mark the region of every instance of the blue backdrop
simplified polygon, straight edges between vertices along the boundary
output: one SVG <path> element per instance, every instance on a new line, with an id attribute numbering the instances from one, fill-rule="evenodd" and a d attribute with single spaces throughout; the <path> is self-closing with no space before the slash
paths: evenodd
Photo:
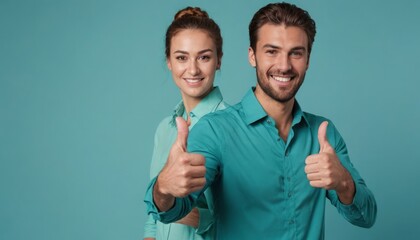
<path id="1" fill-rule="evenodd" d="M 188 5 L 203 7 L 220 24 L 225 42 L 222 69 L 217 75 L 217 82 L 229 103 L 236 103 L 255 82 L 255 73 L 247 61 L 248 36 L 247 27 L 254 12 L 269 2 L 246 0 L 242 1 L 224 0 L 203 1 L 75 0 L 71 1 L 43 0 L 0 0 L 0 239 L 10 240 L 33 239 L 39 240 L 72 239 L 140 239 L 143 233 L 143 224 L 146 218 L 145 206 L 142 200 L 147 185 L 154 131 L 159 121 L 170 113 L 180 97 L 165 64 L 164 53 L 164 33 L 176 11 Z M 420 234 L 418 220 L 420 196 L 418 181 L 420 162 L 416 149 L 420 147 L 420 100 L 417 94 L 420 84 L 417 74 L 420 52 L 420 14 L 420 1 L 361 1 L 302 1 L 292 1 L 307 10 L 317 22 L 318 31 L 306 80 L 298 96 L 303 110 L 330 117 L 341 132 L 346 141 L 354 164 L 376 196 L 379 211 L 376 226 L 367 230 L 350 225 L 330 206 L 326 213 L 326 239 L 416 239 Z"/>

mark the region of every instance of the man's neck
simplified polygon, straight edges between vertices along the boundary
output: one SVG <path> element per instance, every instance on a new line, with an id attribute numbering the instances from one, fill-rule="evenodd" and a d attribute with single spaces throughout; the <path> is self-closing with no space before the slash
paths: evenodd
<path id="1" fill-rule="evenodd" d="M 255 95 L 261 105 L 267 114 L 269 116 L 274 119 L 280 137 L 286 142 L 289 133 L 293 118 L 292 112 L 293 110 L 295 99 L 293 98 L 286 102 L 280 102 L 275 100 L 263 92 L 263 90 L 257 85 L 255 91 Z"/>

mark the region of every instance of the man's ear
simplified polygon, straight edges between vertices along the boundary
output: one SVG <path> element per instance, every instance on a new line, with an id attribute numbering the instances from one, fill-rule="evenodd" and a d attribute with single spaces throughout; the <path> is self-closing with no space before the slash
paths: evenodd
<path id="1" fill-rule="evenodd" d="M 310 55 L 309 53 L 308 57 L 306 69 L 307 71 L 309 69 L 310 61 Z"/>
<path id="2" fill-rule="evenodd" d="M 256 66 L 255 53 L 253 49 L 251 48 L 253 47 L 249 47 L 248 52 L 248 59 L 251 66 L 255 68 Z"/>

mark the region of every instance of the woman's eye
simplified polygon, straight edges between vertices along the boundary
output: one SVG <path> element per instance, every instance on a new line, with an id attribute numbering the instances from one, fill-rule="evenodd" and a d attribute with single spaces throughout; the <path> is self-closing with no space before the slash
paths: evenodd
<path id="1" fill-rule="evenodd" d="M 187 57 L 185 56 L 178 56 L 177 55 L 176 60 L 181 61 L 186 61 L 187 59 Z"/>
<path id="2" fill-rule="evenodd" d="M 198 59 L 203 61 L 207 61 L 210 60 L 210 56 L 206 55 L 202 55 L 204 56 L 200 56 Z"/>

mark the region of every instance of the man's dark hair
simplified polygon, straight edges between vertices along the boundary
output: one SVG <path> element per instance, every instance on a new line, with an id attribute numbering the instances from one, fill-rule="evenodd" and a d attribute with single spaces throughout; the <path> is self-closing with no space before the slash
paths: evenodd
<path id="1" fill-rule="evenodd" d="M 308 38 L 308 53 L 311 53 L 312 45 L 315 39 L 316 29 L 316 25 L 314 20 L 310 16 L 308 12 L 292 4 L 283 2 L 281 3 L 272 3 L 265 6 L 255 13 L 249 25 L 249 29 L 250 45 L 255 52 L 256 50 L 256 44 L 258 40 L 258 30 L 265 24 L 273 24 L 278 25 L 293 26 L 298 27 L 305 31 Z"/>

